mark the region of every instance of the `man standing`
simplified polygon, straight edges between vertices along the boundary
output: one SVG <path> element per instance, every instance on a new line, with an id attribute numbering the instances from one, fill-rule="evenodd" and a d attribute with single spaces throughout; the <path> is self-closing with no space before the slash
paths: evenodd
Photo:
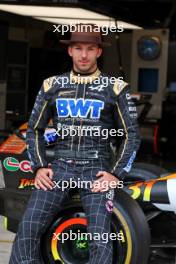
<path id="1" fill-rule="evenodd" d="M 101 73 L 97 67 L 97 59 L 101 56 L 103 44 L 100 32 L 94 32 L 95 25 L 89 24 L 89 30 L 77 31 L 72 33 L 70 41 L 63 40 L 62 42 L 68 45 L 68 52 L 72 59 L 73 63 L 72 71 L 59 76 L 50 77 L 44 81 L 38 95 L 29 121 L 27 135 L 27 146 L 32 168 L 35 174 L 35 187 L 33 191 L 16 236 L 11 255 L 10 264 L 38 264 L 43 263 L 40 251 L 40 238 L 54 217 L 61 208 L 63 201 L 69 192 L 69 188 L 63 191 L 59 188 L 55 188 L 53 181 L 66 181 L 72 179 L 92 182 L 94 184 L 89 188 L 79 188 L 81 199 L 88 223 L 87 230 L 90 234 L 98 233 L 110 233 L 111 217 L 111 211 L 108 206 L 109 192 L 113 190 L 110 185 L 113 181 L 117 187 L 119 181 L 124 179 L 126 175 L 130 170 L 140 143 L 136 110 L 133 101 L 131 100 L 127 83 L 116 80 L 112 82 L 111 78 Z M 112 263 L 112 240 L 105 243 L 101 240 L 89 240 L 89 264 L 96 264 L 102 263 L 107 264 Z M 58 135 L 57 143 L 55 147 L 55 158 L 50 168 L 45 157 L 44 136 L 44 131 L 51 118 Z M 116 128 L 121 128 L 123 135 L 114 166 L 110 169 L 110 144 L 119 141 Z M 108 131 L 108 137 L 104 137 L 104 131 Z M 108 184 L 105 189 L 104 181 Z"/>

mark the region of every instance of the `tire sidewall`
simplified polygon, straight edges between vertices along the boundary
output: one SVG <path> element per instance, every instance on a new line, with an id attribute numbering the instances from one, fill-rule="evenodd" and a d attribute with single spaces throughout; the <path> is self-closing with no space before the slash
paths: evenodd
<path id="1" fill-rule="evenodd" d="M 127 246 L 128 250 L 131 250 L 131 252 L 128 252 L 127 255 L 131 255 L 130 259 L 128 258 L 127 258 L 125 263 L 123 264 L 147 264 L 148 258 L 149 258 L 150 238 L 150 232 L 148 224 L 144 214 L 138 203 L 122 190 L 117 190 L 115 195 L 114 204 L 114 212 L 116 215 L 118 211 L 118 213 L 123 220 L 121 222 L 125 231 L 125 234 L 128 233 L 128 239 Z M 118 215 L 117 218 L 119 217 Z"/>
<path id="2" fill-rule="evenodd" d="M 149 254 L 150 238 L 150 233 L 149 229 L 144 213 L 135 200 L 134 200 L 127 194 L 122 190 L 119 189 L 115 191 L 115 195 L 113 205 L 114 203 L 114 209 L 113 214 L 120 223 L 122 225 L 126 239 L 127 247 L 127 253 L 125 257 L 126 261 L 122 264 L 147 264 Z M 65 214 L 71 210 L 80 211 L 81 203 L 73 201 L 66 206 L 59 214 L 47 230 L 42 240 L 42 255 L 44 256 L 45 262 L 43 262 L 48 264 L 49 258 L 47 249 L 49 241 L 47 240 L 51 240 L 51 233 L 59 219 Z M 118 264 L 116 261 L 112 264 Z"/>

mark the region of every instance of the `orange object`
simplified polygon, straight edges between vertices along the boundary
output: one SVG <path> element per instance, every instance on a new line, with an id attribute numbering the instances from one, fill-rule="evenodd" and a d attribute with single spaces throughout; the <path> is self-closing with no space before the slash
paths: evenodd
<path id="1" fill-rule="evenodd" d="M 0 145 L 0 153 L 8 153 L 19 154 L 23 153 L 26 148 L 26 143 L 21 139 L 14 134 L 11 136 Z"/>

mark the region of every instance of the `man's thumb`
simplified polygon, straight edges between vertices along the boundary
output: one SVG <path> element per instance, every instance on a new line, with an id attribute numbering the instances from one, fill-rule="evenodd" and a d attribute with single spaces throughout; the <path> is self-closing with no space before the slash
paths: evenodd
<path id="1" fill-rule="evenodd" d="M 49 169 L 48 170 L 48 175 L 51 180 L 53 177 L 53 172 L 51 168 Z"/>

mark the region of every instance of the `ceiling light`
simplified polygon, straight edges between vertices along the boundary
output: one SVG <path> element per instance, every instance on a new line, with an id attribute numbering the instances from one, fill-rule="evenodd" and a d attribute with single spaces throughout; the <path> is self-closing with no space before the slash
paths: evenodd
<path id="1" fill-rule="evenodd" d="M 61 7 L 41 6 L 21 5 L 0 4 L 0 10 L 20 15 L 24 16 L 33 17 L 36 19 L 56 24 L 75 24 L 80 22 L 87 23 L 94 23 L 100 26 L 106 26 L 110 27 L 115 25 L 114 20 L 114 18 L 107 16 L 91 11 L 76 7 Z M 123 24 L 123 28 L 126 29 L 140 29 L 141 27 L 128 23 L 121 21 L 117 21 L 117 24 Z"/>

